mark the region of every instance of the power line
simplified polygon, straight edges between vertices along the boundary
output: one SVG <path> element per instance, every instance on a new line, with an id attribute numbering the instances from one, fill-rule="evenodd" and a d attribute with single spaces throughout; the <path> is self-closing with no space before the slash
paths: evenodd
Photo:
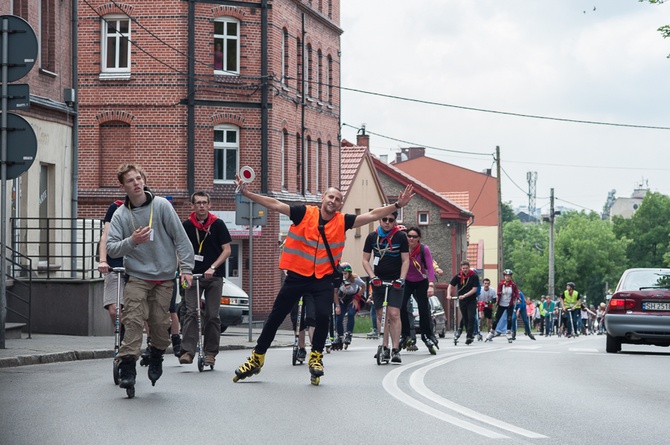
<path id="1" fill-rule="evenodd" d="M 424 104 L 465 110 L 504 115 L 527 118 L 547 120 L 575 123 L 609 126 L 648 129 L 670 130 L 670 127 L 655 126 L 628 124 L 583 120 L 564 118 L 536 115 L 502 111 L 471 107 L 442 103 L 387 94 L 367 91 L 353 88 L 343 87 L 341 85 L 338 89 L 347 91 L 405 101 Z"/>
<path id="2" fill-rule="evenodd" d="M 369 131 L 366 127 L 365 132 L 367 133 L 387 139 L 391 140 L 412 146 L 425 148 L 429 148 L 434 150 L 447 152 L 483 156 L 492 156 L 494 153 L 470 152 L 464 151 L 454 150 L 431 146 L 421 144 L 400 139 Z M 344 127 L 349 127 L 357 130 L 361 130 L 362 128 L 354 126 L 344 123 L 340 124 Z"/>
<path id="3" fill-rule="evenodd" d="M 520 190 L 523 192 L 526 197 L 528 196 L 528 192 L 522 188 L 517 184 L 516 183 L 504 169 L 504 168 L 501 167 L 502 172 L 503 172 L 508 179 Z"/>

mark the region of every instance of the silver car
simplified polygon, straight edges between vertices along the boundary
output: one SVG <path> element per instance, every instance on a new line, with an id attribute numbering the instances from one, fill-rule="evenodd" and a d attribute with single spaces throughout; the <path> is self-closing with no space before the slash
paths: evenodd
<path id="1" fill-rule="evenodd" d="M 611 353 L 620 352 L 622 343 L 633 344 L 644 344 L 660 346 L 670 346 L 670 269 L 660 268 L 634 268 L 624 272 L 616 288 L 615 292 L 609 300 L 604 321 L 607 333 L 606 338 L 606 352 Z"/>

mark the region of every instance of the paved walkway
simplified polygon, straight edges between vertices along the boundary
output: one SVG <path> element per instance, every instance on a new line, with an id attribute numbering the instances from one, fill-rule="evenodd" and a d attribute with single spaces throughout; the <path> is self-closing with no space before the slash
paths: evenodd
<path id="1" fill-rule="evenodd" d="M 114 343 L 114 335 L 90 337 L 42 334 L 33 334 L 30 340 L 24 332 L 22 339 L 5 339 L 5 349 L 0 349 L 0 368 L 66 361 L 107 358 L 113 357 Z M 230 327 L 221 335 L 220 350 L 241 349 L 252 349 L 260 332 L 259 328 L 253 329 L 250 343 L 248 327 Z M 294 337 L 293 331 L 279 330 L 271 347 L 283 347 L 293 345 Z M 172 353 L 171 346 L 165 353 Z"/>

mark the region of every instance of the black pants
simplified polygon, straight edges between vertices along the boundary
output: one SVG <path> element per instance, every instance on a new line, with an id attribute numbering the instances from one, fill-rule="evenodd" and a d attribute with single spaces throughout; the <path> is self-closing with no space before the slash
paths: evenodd
<path id="1" fill-rule="evenodd" d="M 428 285 L 428 280 L 424 280 L 417 282 L 405 281 L 403 300 L 401 307 L 402 336 L 409 336 L 411 329 L 409 318 L 408 305 L 410 298 L 413 294 L 418 307 L 420 327 L 421 333 L 429 338 L 433 338 L 431 322 L 430 309 L 427 295 Z"/>
<path id="2" fill-rule="evenodd" d="M 280 326 L 293 307 L 302 295 L 309 294 L 313 296 L 315 312 L 315 329 L 312 341 L 312 350 L 322 352 L 328 332 L 329 317 L 332 309 L 334 291 L 332 283 L 332 276 L 328 275 L 320 279 L 312 277 L 303 277 L 289 272 L 274 302 L 272 310 L 257 341 L 255 351 L 260 354 L 264 354 L 270 346 Z"/>
<path id="3" fill-rule="evenodd" d="M 475 322 L 477 307 L 477 300 L 476 298 L 477 297 L 459 301 L 459 308 L 461 312 L 463 318 L 467 323 L 467 339 L 474 339 L 475 329 Z"/>

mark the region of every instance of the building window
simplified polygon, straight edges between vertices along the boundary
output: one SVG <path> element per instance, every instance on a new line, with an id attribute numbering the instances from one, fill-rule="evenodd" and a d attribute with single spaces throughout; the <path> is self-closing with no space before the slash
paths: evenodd
<path id="1" fill-rule="evenodd" d="M 131 54 L 130 50 L 131 32 L 131 20 L 126 16 L 111 15 L 103 17 L 102 26 L 102 73 L 130 73 L 130 64 Z"/>
<path id="2" fill-rule="evenodd" d="M 317 139 L 315 150 L 315 157 L 314 155 L 315 163 L 315 183 L 316 193 L 320 192 L 324 190 L 322 186 L 322 179 L 320 173 L 322 162 L 321 158 L 322 156 L 322 143 L 320 139 Z"/>
<path id="3" fill-rule="evenodd" d="M 303 61 L 304 63 L 303 57 L 302 44 L 300 39 L 298 37 L 297 42 L 296 50 L 297 55 L 296 60 L 297 65 L 296 68 L 297 81 L 296 86 L 299 95 L 302 95 L 304 90 L 304 84 Z"/>
<path id="4" fill-rule="evenodd" d="M 219 74 L 239 74 L 240 42 L 240 25 L 238 20 L 232 18 L 224 17 L 215 19 L 214 26 L 214 70 Z"/>
<path id="5" fill-rule="evenodd" d="M 281 138 L 281 186 L 283 190 L 287 190 L 287 183 L 288 173 L 286 170 L 288 164 L 287 159 L 287 154 L 288 150 L 286 148 L 286 144 L 288 137 L 286 130 L 283 130 Z"/>
<path id="6" fill-rule="evenodd" d="M 328 83 L 327 87 L 328 95 L 328 103 L 331 104 L 333 103 L 333 60 L 331 56 L 329 55 L 327 60 L 328 68 Z"/>
<path id="7" fill-rule="evenodd" d="M 311 137 L 307 136 L 305 143 L 305 155 L 303 171 L 304 171 L 304 180 L 306 193 L 307 192 L 311 191 L 310 182 L 309 183 L 310 173 L 309 171 L 312 160 L 311 145 Z"/>
<path id="8" fill-rule="evenodd" d="M 239 168 L 239 129 L 231 125 L 222 125 L 214 127 L 214 183 L 229 183 L 235 181 L 235 176 Z"/>
<path id="9" fill-rule="evenodd" d="M 428 225 L 429 223 L 429 212 L 423 212 L 419 211 L 418 214 L 417 218 L 419 226 L 420 225 Z"/>
<path id="10" fill-rule="evenodd" d="M 322 93 L 323 88 L 322 83 L 322 73 L 323 65 L 322 54 L 321 50 L 318 50 L 317 55 L 317 64 L 315 76 L 315 85 L 317 94 L 316 95 L 320 103 L 323 100 Z"/>
<path id="11" fill-rule="evenodd" d="M 305 57 L 304 66 L 304 75 L 305 85 L 304 89 L 306 97 L 312 97 L 312 49 L 311 44 L 308 44 L 305 52 L 304 59 Z"/>
<path id="12" fill-rule="evenodd" d="M 282 84 L 288 87 L 289 85 L 288 78 L 289 80 L 289 37 L 288 30 L 284 28 L 283 30 L 282 53 L 282 75 L 281 80 L 282 78 Z"/>
<path id="13" fill-rule="evenodd" d="M 402 223 L 404 219 L 404 212 L 403 208 L 401 208 L 396 210 L 397 214 L 397 215 L 396 219 L 398 223 Z"/>
<path id="14" fill-rule="evenodd" d="M 302 142 L 300 134 L 296 132 L 296 192 L 300 194 L 303 190 L 303 183 L 302 179 L 303 177 L 302 170 L 303 172 L 302 163 L 302 145 L 301 147 Z"/>
<path id="15" fill-rule="evenodd" d="M 56 21 L 55 0 L 42 0 L 40 12 L 40 68 L 55 74 L 56 66 L 55 60 L 56 40 Z"/>
<path id="16" fill-rule="evenodd" d="M 331 170 L 330 166 L 332 157 L 332 145 L 330 141 L 327 144 L 327 150 L 325 162 L 325 170 L 326 187 L 330 187 L 333 186 L 332 181 L 331 174 Z"/>

